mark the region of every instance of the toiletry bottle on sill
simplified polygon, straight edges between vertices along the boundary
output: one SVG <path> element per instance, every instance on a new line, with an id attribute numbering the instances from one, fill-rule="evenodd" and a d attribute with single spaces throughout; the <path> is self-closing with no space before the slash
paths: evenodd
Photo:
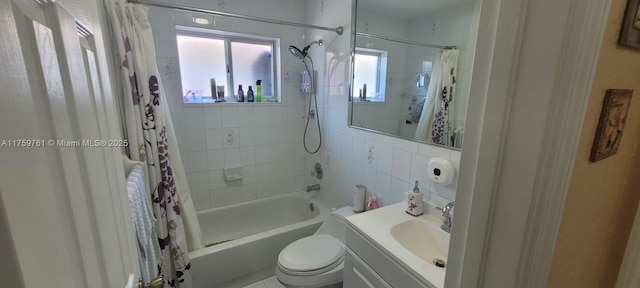
<path id="1" fill-rule="evenodd" d="M 217 87 L 215 78 L 211 78 L 210 81 L 211 93 L 213 101 L 216 102 L 217 98 Z"/>
<path id="2" fill-rule="evenodd" d="M 252 86 L 249 86 L 247 93 L 247 102 L 254 102 L 254 93 L 252 89 Z"/>
<path id="3" fill-rule="evenodd" d="M 241 86 L 240 84 L 237 92 L 237 101 L 240 102 L 244 102 L 244 92 L 242 88 L 242 84 Z"/>
<path id="4" fill-rule="evenodd" d="M 363 101 L 366 101 L 367 95 L 367 84 L 364 84 L 362 89 L 363 93 Z"/>
<path id="5" fill-rule="evenodd" d="M 258 102 L 262 102 L 262 89 L 261 84 L 262 80 L 257 80 L 256 85 L 256 96 L 255 101 Z"/>

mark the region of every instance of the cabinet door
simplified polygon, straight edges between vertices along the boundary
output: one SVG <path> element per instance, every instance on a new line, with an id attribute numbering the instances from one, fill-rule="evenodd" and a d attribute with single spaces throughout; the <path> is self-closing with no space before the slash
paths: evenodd
<path id="1" fill-rule="evenodd" d="M 375 285 L 368 279 L 362 274 L 362 272 L 355 267 L 352 267 L 351 273 L 351 279 L 349 287 L 356 288 L 373 288 L 378 287 Z"/>
<path id="2" fill-rule="evenodd" d="M 22 284 L 8 284 L 3 281 L 1 287 L 35 287 L 100 288 L 124 287 L 131 273 L 139 275 L 137 247 L 129 208 L 121 148 L 107 145 L 85 145 L 98 140 L 122 140 L 117 114 L 117 107 L 112 97 L 103 40 L 97 12 L 104 2 L 95 0 L 54 1 L 8 0 L 0 1 L 0 64 L 0 141 L 0 190 L 0 226 L 9 227 L 1 230 L 11 238 L 10 245 L 1 249 L 10 249 L 19 264 Z"/>
<path id="3" fill-rule="evenodd" d="M 344 287 L 355 288 L 392 288 L 386 282 L 361 260 L 350 251 L 347 249 L 345 256 Z"/>

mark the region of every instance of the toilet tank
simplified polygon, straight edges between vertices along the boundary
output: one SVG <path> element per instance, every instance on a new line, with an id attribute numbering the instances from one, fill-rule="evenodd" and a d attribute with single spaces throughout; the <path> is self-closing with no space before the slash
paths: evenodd
<path id="1" fill-rule="evenodd" d="M 344 244 L 346 240 L 347 221 L 346 217 L 356 214 L 352 210 L 352 206 L 346 206 L 335 210 L 329 213 L 325 221 L 320 227 L 314 234 L 327 234 L 332 236 Z"/>

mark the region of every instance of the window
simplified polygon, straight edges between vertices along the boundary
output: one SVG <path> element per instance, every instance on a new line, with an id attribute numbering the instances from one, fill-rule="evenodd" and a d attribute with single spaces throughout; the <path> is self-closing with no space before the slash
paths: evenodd
<path id="1" fill-rule="evenodd" d="M 387 58 L 387 52 L 379 50 L 359 48 L 356 48 L 356 51 L 354 61 L 354 101 L 359 101 L 384 102 L 385 100 L 386 82 Z M 364 95 L 364 87 L 366 83 L 366 94 L 362 99 L 360 98 L 361 90 Z"/>
<path id="2" fill-rule="evenodd" d="M 277 71 L 274 56 L 278 40 L 248 35 L 193 28 L 180 29 L 178 26 L 177 43 L 184 103 L 215 103 L 212 93 L 211 78 L 215 79 L 216 86 L 224 91 L 225 101 L 230 102 L 236 102 L 238 87 L 242 85 L 246 97 L 250 85 L 256 94 L 256 81 L 261 80 L 263 102 L 275 102 L 277 98 L 275 82 Z"/>

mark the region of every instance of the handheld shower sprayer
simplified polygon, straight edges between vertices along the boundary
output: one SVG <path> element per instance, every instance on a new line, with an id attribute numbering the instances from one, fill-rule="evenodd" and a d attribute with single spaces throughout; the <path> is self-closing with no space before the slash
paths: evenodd
<path id="1" fill-rule="evenodd" d="M 313 44 L 317 44 L 321 47 L 323 45 L 323 41 L 324 40 L 320 39 L 312 42 L 306 46 L 301 50 L 298 48 L 292 45 L 289 46 L 288 49 L 295 57 L 301 60 L 302 60 L 306 57 L 307 57 L 309 49 Z"/>
<path id="2" fill-rule="evenodd" d="M 318 107 L 317 100 L 317 95 L 315 95 L 313 73 L 314 69 L 313 64 L 313 59 L 310 57 L 308 55 L 309 50 L 313 44 L 318 44 L 319 46 L 323 46 L 323 40 L 319 39 L 310 43 L 301 50 L 293 45 L 289 45 L 288 49 L 292 55 L 302 61 L 305 67 L 305 69 L 308 75 L 311 75 L 309 91 L 311 91 L 311 97 L 309 100 L 309 106 L 305 129 L 303 136 L 303 144 L 306 151 L 311 154 L 315 154 L 319 151 L 322 144 L 322 133 L 320 127 L 319 111 L 317 111 Z M 310 119 L 316 119 L 316 123 L 318 128 L 318 147 L 314 150 L 308 148 L 306 138 L 309 126 Z M 307 57 L 311 65 L 311 69 L 310 71 L 306 61 Z M 312 102 L 315 106 L 315 110 L 312 109 Z"/>

